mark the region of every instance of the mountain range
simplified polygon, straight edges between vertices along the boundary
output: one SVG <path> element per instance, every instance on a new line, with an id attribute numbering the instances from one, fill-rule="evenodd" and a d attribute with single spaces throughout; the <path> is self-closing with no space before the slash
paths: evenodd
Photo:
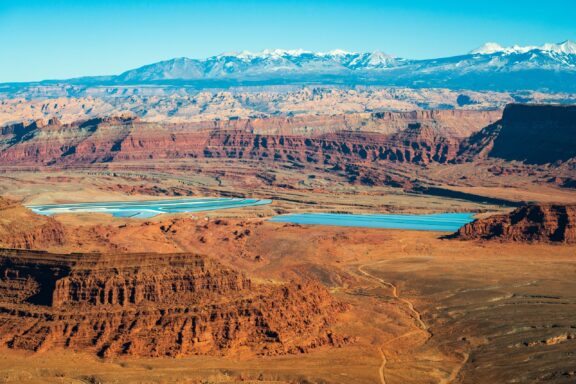
<path id="1" fill-rule="evenodd" d="M 279 49 L 254 52 L 249 51 L 226 53 L 204 59 L 176 58 L 147 65 L 112 76 L 85 77 L 66 80 L 54 80 L 37 83 L 21 83 L 8 85 L 14 87 L 33 84 L 67 84 L 88 86 L 99 85 L 177 85 L 203 88 L 242 85 L 323 84 L 401 86 L 419 88 L 438 87 L 456 89 L 513 91 L 518 90 L 540 90 L 552 92 L 576 92 L 576 42 L 566 41 L 558 44 L 545 44 L 541 46 L 523 46 L 503 47 L 495 43 L 488 43 L 466 54 L 442 58 L 418 60 L 399 58 L 380 52 L 362 53 L 339 50 L 317 53 L 304 50 L 285 50 Z"/>

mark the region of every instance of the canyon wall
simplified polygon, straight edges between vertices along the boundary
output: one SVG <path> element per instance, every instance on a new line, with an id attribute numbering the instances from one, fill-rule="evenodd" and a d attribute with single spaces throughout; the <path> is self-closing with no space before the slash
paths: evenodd
<path id="1" fill-rule="evenodd" d="M 503 159 L 509 161 L 520 161 L 530 164 L 551 164 L 565 162 L 576 157 L 576 106 L 509 104 L 505 109 L 501 120 L 472 135 L 462 143 L 459 156 L 464 159 L 483 158 L 491 157 Z"/>
<path id="2" fill-rule="evenodd" d="M 139 356 L 182 356 L 196 354 L 228 354 L 240 351 L 256 354 L 300 353 L 325 344 L 338 345 L 347 342 L 346 338 L 337 336 L 331 329 L 338 313 L 345 310 L 345 306 L 335 301 L 321 284 L 309 281 L 272 285 L 256 284 L 241 273 L 226 267 L 206 257 L 194 254 L 54 254 L 44 252 L 2 249 L 0 253 L 0 343 L 9 348 L 37 351 L 65 348 L 92 352 L 100 356 L 134 355 Z"/>
<path id="3" fill-rule="evenodd" d="M 337 164 L 341 161 L 364 163 L 383 161 L 409 162 L 423 164 L 434 162 L 446 163 L 453 160 L 458 151 L 460 141 L 496 119 L 499 112 L 453 111 L 416 111 L 403 113 L 378 113 L 362 115 L 316 116 L 302 117 L 216 121 L 180 124 L 164 124 L 146 123 L 126 117 L 99 119 L 65 125 L 54 119 L 47 123 L 17 124 L 4 127 L 0 139 L 0 165 L 77 165 L 115 161 L 183 158 L 237 158 L 304 163 Z"/>
<path id="4" fill-rule="evenodd" d="M 565 106 L 543 105 L 538 106 L 513 104 L 507 106 L 504 112 L 501 123 L 503 127 L 494 141 L 494 144 L 489 156 L 503 158 L 507 160 L 517 160 L 535 164 L 562 162 L 576 156 L 576 106 Z"/>

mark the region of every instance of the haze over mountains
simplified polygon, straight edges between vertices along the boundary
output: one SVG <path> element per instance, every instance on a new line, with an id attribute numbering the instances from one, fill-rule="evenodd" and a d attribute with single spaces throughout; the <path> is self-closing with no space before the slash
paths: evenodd
<path id="1" fill-rule="evenodd" d="M 361 53 L 338 50 L 317 53 L 304 50 L 266 50 L 254 53 L 246 51 L 221 54 L 204 59 L 176 58 L 147 65 L 113 76 L 82 77 L 74 79 L 33 83 L 4 84 L 4 92 L 36 84 L 50 85 L 63 83 L 85 86 L 112 85 L 153 85 L 164 84 L 202 88 L 245 85 L 322 84 L 402 86 L 420 88 L 436 87 L 458 89 L 512 91 L 519 90 L 539 90 L 553 92 L 567 92 L 576 91 L 576 43 L 567 41 L 557 44 L 545 44 L 541 46 L 522 46 L 503 47 L 495 43 L 488 43 L 468 53 L 452 57 L 418 60 L 399 58 L 381 52 Z"/>

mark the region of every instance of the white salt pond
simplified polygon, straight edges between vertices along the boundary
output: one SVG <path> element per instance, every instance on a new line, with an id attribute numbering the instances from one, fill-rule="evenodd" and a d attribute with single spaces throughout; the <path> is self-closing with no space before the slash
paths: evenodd
<path id="1" fill-rule="evenodd" d="M 155 200 L 145 201 L 117 202 L 94 202 L 63 204 L 31 205 L 27 205 L 34 213 L 45 215 L 50 215 L 66 213 L 75 213 L 94 212 L 110 214 L 115 217 L 142 218 L 149 218 L 164 213 L 200 212 L 270 204 L 273 201 L 266 199 L 217 198 L 188 198 L 184 199 Z"/>

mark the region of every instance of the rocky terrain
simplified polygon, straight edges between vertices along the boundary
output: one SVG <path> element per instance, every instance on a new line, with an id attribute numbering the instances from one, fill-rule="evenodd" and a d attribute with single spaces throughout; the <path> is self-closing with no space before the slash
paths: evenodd
<path id="1" fill-rule="evenodd" d="M 33 213 L 14 200 L 4 198 L 0 197 L 0 247 L 30 249 L 43 249 L 50 246 L 61 245 L 65 242 L 65 231 L 63 226 L 53 218 L 37 215 Z"/>
<path id="2" fill-rule="evenodd" d="M 576 157 L 576 106 L 562 106 L 554 105 L 542 106 L 511 104 L 506 107 L 501 120 L 472 135 L 463 145 L 461 151 L 464 156 L 489 157 L 501 158 L 510 161 L 519 161 L 531 164 L 544 164 L 563 163 Z"/>
<path id="3" fill-rule="evenodd" d="M 452 382 L 458 376 L 463 383 L 516 382 L 569 382 L 573 378 L 576 300 L 573 295 L 574 244 L 541 242 L 537 245 L 520 241 L 445 241 L 438 232 L 427 232 L 321 226 L 313 227 L 268 222 L 263 218 L 222 217 L 224 212 L 141 220 L 99 216 L 55 217 L 67 233 L 63 244 L 51 246 L 51 252 L 2 250 L 0 254 L 0 338 L 2 379 L 9 382 L 55 382 L 70 381 L 99 382 L 175 382 L 185 377 L 188 382 L 346 383 L 350 381 L 365 384 L 377 382 L 406 383 Z M 65 181 L 81 194 L 77 177 Z M 290 281 L 296 276 L 317 281 Z M 35 215 L 21 221 L 42 219 Z M 338 200 L 341 204 L 348 197 L 341 195 Z M 361 203 L 361 194 L 353 198 Z"/>
<path id="4" fill-rule="evenodd" d="M 57 348 L 88 351 L 107 357 L 125 354 L 136 356 L 184 356 L 194 354 L 247 354 L 269 355 L 306 352 L 321 345 L 342 345 L 347 339 L 332 332 L 330 327 L 345 306 L 334 300 L 326 290 L 315 281 L 307 279 L 272 285 L 252 282 L 246 275 L 198 253 L 134 253 L 135 246 L 126 247 L 121 244 L 140 243 L 143 249 L 151 249 L 144 240 L 134 238 L 135 233 L 148 233 L 152 247 L 161 250 L 170 249 L 172 241 L 188 243 L 187 249 L 193 249 L 211 240 L 218 232 L 206 230 L 190 238 L 200 227 L 197 221 L 180 220 L 167 224 L 144 223 L 138 228 L 131 226 L 68 227 L 52 218 L 34 214 L 13 200 L 1 199 L 0 212 L 0 311 L 0 341 L 4 347 L 34 351 L 44 351 Z M 250 229 L 217 222 L 215 226 L 231 232 L 220 233 L 219 243 L 230 243 L 239 252 L 242 239 L 250 234 Z M 109 253 L 48 253 L 43 249 L 94 249 L 99 247 Z M 154 239 L 153 231 L 166 236 L 163 241 Z"/>
<path id="5" fill-rule="evenodd" d="M 456 192 L 437 188 L 447 181 L 448 174 L 461 174 L 450 181 L 453 186 L 478 187 L 489 178 L 502 185 L 513 182 L 525 188 L 526 182 L 551 185 L 571 190 L 575 166 L 573 114 L 574 107 L 554 105 L 539 106 L 510 104 L 503 112 L 450 110 L 351 114 L 324 116 L 303 116 L 240 119 L 179 123 L 150 123 L 129 115 L 93 119 L 66 124 L 55 118 L 27 123 L 10 124 L 3 127 L 0 136 L 0 166 L 7 170 L 49 168 L 55 169 L 123 167 L 125 163 L 143 170 L 137 176 L 143 177 L 150 166 L 170 172 L 205 172 L 214 176 L 219 182 L 235 173 L 226 168 L 204 165 L 224 158 L 243 168 L 247 162 L 258 162 L 251 172 L 262 183 L 283 188 L 288 187 L 271 171 L 270 167 L 291 170 L 306 169 L 344 178 L 348 183 L 399 187 L 417 192 L 459 198 L 483 200 L 464 191 Z M 191 194 L 191 190 L 177 186 L 170 186 L 174 194 Z M 540 117 L 524 118 L 524 110 Z M 177 170 L 170 170 L 175 160 L 181 162 Z M 141 187 L 151 191 L 158 190 L 158 186 Z M 264 164 L 270 172 L 263 172 Z"/>
<path id="6" fill-rule="evenodd" d="M 533 204 L 518 208 L 509 214 L 495 215 L 482 219 L 477 220 L 464 226 L 456 233 L 452 237 L 460 239 L 478 239 L 525 242 L 576 243 L 576 205 Z"/>
<path id="7" fill-rule="evenodd" d="M 336 316 L 346 308 L 334 300 L 322 286 L 312 282 L 293 282 L 281 285 L 265 285 L 254 283 L 243 274 L 221 265 L 206 257 L 193 254 L 52 254 L 38 251 L 0 250 L 0 263 L 3 272 L 0 281 L 0 341 L 4 347 L 34 351 L 43 351 L 58 348 L 87 351 L 106 357 L 121 355 L 146 356 L 182 356 L 194 354 L 227 354 L 240 352 L 267 355 L 305 352 L 312 348 L 327 344 L 340 345 L 347 340 L 336 335 L 329 329 Z"/>
<path id="8" fill-rule="evenodd" d="M 6 165 L 16 163 L 20 165 L 33 164 L 44 165 L 85 164 L 132 160 L 183 158 L 211 158 L 254 159 L 265 161 L 285 161 L 302 164 L 309 163 L 337 165 L 342 157 L 345 161 L 372 162 L 385 160 L 426 164 L 432 161 L 443 163 L 454 160 L 461 139 L 498 119 L 500 112 L 460 111 L 417 111 L 408 113 L 376 113 L 364 115 L 343 115 L 337 116 L 257 119 L 177 124 L 146 123 L 130 117 L 96 119 L 70 124 L 63 124 L 54 118 L 47 122 L 37 121 L 30 124 L 19 123 L 3 127 L 0 145 L 0 163 Z"/>
<path id="9" fill-rule="evenodd" d="M 437 89 L 386 88 L 380 87 L 313 87 L 309 86 L 237 87 L 229 89 L 217 89 L 201 90 L 160 85 L 141 87 L 132 85 L 119 87 L 113 86 L 92 88 L 66 85 L 48 86 L 35 86 L 28 89 L 20 89 L 14 94 L 5 92 L 7 88 L 0 87 L 0 126 L 22 122 L 28 123 L 41 119 L 56 117 L 65 124 L 99 117 L 119 115 L 128 113 L 148 122 L 174 123 L 270 117 L 286 117 L 318 115 L 325 116 L 348 114 L 387 112 L 408 112 L 420 110 L 498 110 L 510 103 L 576 103 L 576 93 L 549 93 L 533 91 L 504 92 Z"/>

